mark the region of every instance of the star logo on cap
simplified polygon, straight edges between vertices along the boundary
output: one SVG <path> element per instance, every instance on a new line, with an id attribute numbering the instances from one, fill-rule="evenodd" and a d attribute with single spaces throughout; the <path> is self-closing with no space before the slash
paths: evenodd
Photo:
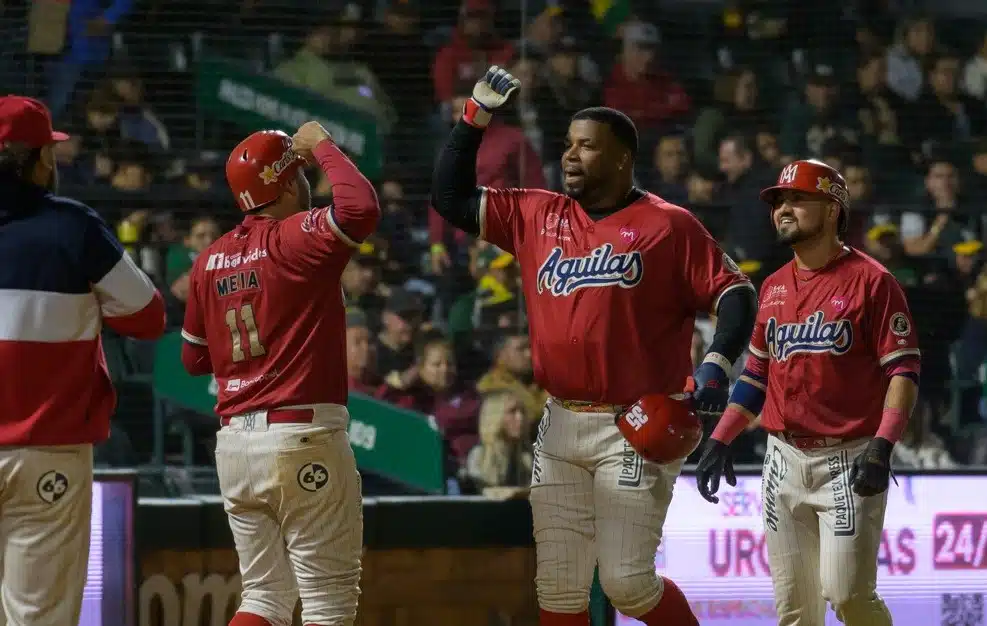
<path id="1" fill-rule="evenodd" d="M 259 174 L 259 176 L 263 181 L 265 185 L 271 184 L 276 182 L 278 178 L 278 174 L 273 167 L 269 166 L 265 166 L 263 170 Z"/>
<path id="2" fill-rule="evenodd" d="M 832 193 L 832 189 L 833 185 L 832 181 L 827 177 L 819 177 L 818 180 L 817 189 L 823 192 L 828 194 Z"/>

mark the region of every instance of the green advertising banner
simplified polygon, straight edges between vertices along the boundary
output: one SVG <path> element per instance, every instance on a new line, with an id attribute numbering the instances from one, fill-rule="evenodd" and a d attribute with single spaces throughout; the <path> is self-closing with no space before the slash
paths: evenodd
<path id="1" fill-rule="evenodd" d="M 335 143 L 344 149 L 368 178 L 373 179 L 379 176 L 382 166 L 382 145 L 374 118 L 341 103 L 328 100 L 315 93 L 289 85 L 273 76 L 251 72 L 235 62 L 214 57 L 206 57 L 197 63 L 197 102 L 201 111 L 209 116 L 239 125 L 247 132 L 272 128 L 292 133 L 306 121 L 317 120 L 332 134 Z"/>
<path id="2" fill-rule="evenodd" d="M 442 493 L 445 488 L 443 461 L 444 449 L 441 435 L 424 415 L 392 406 L 361 394 L 350 393 L 348 407 L 350 415 L 349 438 L 360 469 L 387 478 L 428 493 Z M 163 336 L 156 345 L 153 379 L 154 392 L 159 397 L 187 409 L 208 415 L 213 415 L 218 389 L 214 376 L 193 377 L 186 372 L 180 360 L 182 339 L 178 331 Z"/>

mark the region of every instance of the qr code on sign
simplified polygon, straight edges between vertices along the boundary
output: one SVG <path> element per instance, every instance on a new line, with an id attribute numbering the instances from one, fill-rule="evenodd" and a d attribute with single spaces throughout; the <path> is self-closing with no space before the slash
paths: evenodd
<path id="1" fill-rule="evenodd" d="M 941 598 L 941 626 L 985 626 L 985 602 L 983 593 L 973 593 L 971 594 L 943 594 Z"/>

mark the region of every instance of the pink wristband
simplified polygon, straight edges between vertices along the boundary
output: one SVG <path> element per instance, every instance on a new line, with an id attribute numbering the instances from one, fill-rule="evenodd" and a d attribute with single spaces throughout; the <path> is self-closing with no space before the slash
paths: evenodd
<path id="1" fill-rule="evenodd" d="M 750 423 L 748 417 L 738 409 L 729 405 L 722 415 L 710 437 L 714 439 L 728 445 L 741 434 Z"/>
<path id="2" fill-rule="evenodd" d="M 902 436 L 908 424 L 909 414 L 904 409 L 891 407 L 885 407 L 882 413 L 882 418 L 876 436 L 887 440 L 892 443 L 897 443 Z"/>

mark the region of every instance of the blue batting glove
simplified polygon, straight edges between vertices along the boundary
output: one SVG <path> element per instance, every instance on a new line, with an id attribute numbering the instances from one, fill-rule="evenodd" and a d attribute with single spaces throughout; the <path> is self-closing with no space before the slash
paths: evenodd
<path id="1" fill-rule="evenodd" d="M 702 416 L 720 416 L 728 405 L 729 395 L 729 379 L 726 371 L 732 364 L 724 357 L 716 353 L 709 353 L 693 374 L 695 386 L 692 396 L 694 410 Z"/>

